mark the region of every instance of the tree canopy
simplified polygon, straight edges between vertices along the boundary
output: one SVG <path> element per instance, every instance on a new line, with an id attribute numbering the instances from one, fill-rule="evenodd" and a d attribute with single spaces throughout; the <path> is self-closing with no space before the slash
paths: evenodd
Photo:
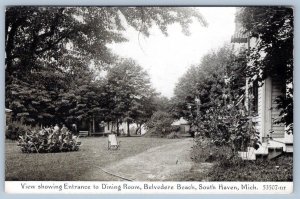
<path id="1" fill-rule="evenodd" d="M 259 138 L 254 127 L 251 120 L 246 118 L 250 115 L 246 113 L 243 103 L 243 96 L 245 92 L 246 72 L 245 74 L 246 62 L 237 55 L 232 47 L 226 45 L 215 51 L 210 52 L 204 56 L 199 64 L 191 67 L 183 76 L 178 83 L 175 89 L 175 96 L 173 100 L 175 107 L 175 112 L 177 117 L 185 117 L 191 124 L 191 130 L 195 132 L 198 137 L 198 141 L 201 142 L 203 137 L 208 138 L 211 143 L 219 147 L 224 146 L 229 147 L 231 152 L 227 158 L 230 159 L 238 155 L 238 151 L 246 149 L 250 146 L 258 149 Z"/>
<path id="2" fill-rule="evenodd" d="M 113 92 L 107 90 L 109 86 L 113 89 L 122 89 L 111 85 L 121 85 L 113 82 L 111 75 L 125 65 L 129 66 L 122 75 L 128 75 L 124 83 L 126 91 L 114 90 L 117 94 L 115 99 L 122 98 L 122 102 L 117 105 L 120 110 L 113 108 L 116 113 L 124 110 L 128 116 L 119 116 L 123 119 L 135 121 L 138 114 L 142 124 L 152 109 L 151 101 L 152 89 L 148 90 L 147 82 L 140 81 L 132 87 L 127 86 L 132 83 L 130 78 L 135 75 L 146 76 L 133 61 L 119 61 L 118 57 L 111 52 L 107 44 L 127 41 L 123 34 L 129 26 L 149 37 L 151 27 L 156 26 L 166 35 L 168 34 L 168 26 L 175 23 L 179 23 L 184 34 L 189 34 L 188 28 L 195 18 L 202 25 L 207 25 L 199 12 L 192 8 L 180 7 L 65 7 L 11 6 L 6 9 L 5 27 L 6 75 L 6 98 L 5 105 L 13 110 L 13 119 L 21 119 L 28 123 L 36 124 L 41 123 L 46 124 L 56 122 L 73 122 L 85 118 L 90 118 L 96 115 L 108 119 L 111 113 L 107 107 L 113 104 L 108 97 Z M 109 75 L 107 80 L 97 77 L 95 70 L 107 70 Z M 124 76 L 120 76 L 122 82 Z M 107 84 L 108 79 L 111 84 Z M 129 103 L 125 105 L 121 103 Z"/>
<path id="3" fill-rule="evenodd" d="M 142 124 L 145 123 L 145 118 L 150 118 L 152 114 L 154 107 L 153 99 L 157 94 L 153 88 L 151 87 L 149 75 L 134 61 L 130 59 L 123 59 L 118 63 L 114 66 L 109 69 L 107 73 L 106 82 L 106 87 L 107 99 L 109 99 L 108 105 L 109 113 L 107 117 L 107 121 L 112 121 L 119 122 L 124 121 L 128 123 L 133 123 L 133 122 Z"/>
<path id="4" fill-rule="evenodd" d="M 224 105 L 224 98 L 228 97 L 226 101 L 233 100 L 237 100 L 242 93 L 244 88 L 245 78 L 243 67 L 245 63 L 241 63 L 238 61 L 238 57 L 230 46 L 225 46 L 217 50 L 206 54 L 198 65 L 191 66 L 188 70 L 180 79 L 175 88 L 175 95 L 172 100 L 175 105 L 173 108 L 176 117 L 184 117 L 192 122 L 195 121 L 198 114 L 206 114 L 206 111 L 211 107 L 218 107 Z M 227 88 L 225 86 L 226 82 L 229 84 Z M 230 95 L 234 99 L 228 99 Z"/>
<path id="5" fill-rule="evenodd" d="M 194 18 L 199 21 L 202 25 L 206 24 L 201 15 L 195 10 L 191 8 L 177 7 L 52 7 L 14 6 L 7 8 L 6 13 L 5 33 L 6 39 L 6 63 L 8 73 L 17 73 L 44 67 L 67 68 L 71 67 L 61 58 L 68 53 L 70 57 L 67 60 L 75 58 L 81 58 L 77 61 L 87 65 L 92 59 L 98 67 L 102 66 L 106 63 L 110 63 L 114 60 L 114 56 L 106 45 L 113 42 L 123 42 L 127 40 L 122 34 L 129 25 L 146 36 L 149 36 L 149 29 L 155 25 L 167 36 L 167 26 L 174 23 L 179 23 L 185 35 L 189 33 L 188 27 L 192 22 Z"/>

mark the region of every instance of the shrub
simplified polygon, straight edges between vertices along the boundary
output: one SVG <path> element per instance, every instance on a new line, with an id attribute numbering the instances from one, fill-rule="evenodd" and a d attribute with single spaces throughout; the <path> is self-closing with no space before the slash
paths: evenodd
<path id="1" fill-rule="evenodd" d="M 212 107 L 207 110 L 206 114 L 202 115 L 198 123 L 198 130 L 202 136 L 206 137 L 219 148 L 223 146 L 232 149 L 228 151 L 231 157 L 232 158 L 238 155 L 238 151 L 243 151 L 249 147 L 253 147 L 258 150 L 260 144 L 259 137 L 259 133 L 255 130 L 255 125 L 252 121 L 251 117 L 249 117 L 242 111 L 234 105 L 230 106 L 226 106 Z"/>
<path id="2" fill-rule="evenodd" d="M 195 138 L 196 142 L 192 150 L 192 160 L 197 163 L 209 162 L 213 162 L 215 164 L 205 176 L 200 176 L 197 180 L 197 174 L 194 180 L 199 181 L 205 179 L 208 181 L 293 181 L 293 160 L 292 156 L 285 154 L 271 160 L 265 159 L 258 159 L 255 161 L 243 160 L 237 156 L 231 157 L 229 156 L 231 148 L 227 146 L 217 146 L 207 138 L 201 137 L 196 140 Z"/>
<path id="3" fill-rule="evenodd" d="M 181 137 L 178 132 L 174 131 L 169 134 L 167 136 L 168 139 L 176 139 L 181 138 Z"/>
<path id="4" fill-rule="evenodd" d="M 24 153 L 52 153 L 57 152 L 78 151 L 79 149 L 79 145 L 81 144 L 78 140 L 78 136 L 73 136 L 71 132 L 66 129 L 65 127 L 61 129 L 54 129 L 48 128 L 29 130 L 23 135 L 19 136 L 19 140 L 18 145 Z"/>
<path id="5" fill-rule="evenodd" d="M 219 161 L 223 161 L 225 159 L 229 159 L 231 148 L 227 146 L 217 146 L 209 139 L 202 136 L 195 138 L 195 143 L 192 149 L 191 157 L 193 160 L 194 161 L 198 163 L 201 162 L 213 162 L 217 160 Z"/>
<path id="6" fill-rule="evenodd" d="M 6 130 L 5 135 L 7 139 L 16 140 L 21 136 L 25 134 L 28 130 L 32 128 L 33 127 L 25 125 L 18 121 L 14 121 L 10 123 L 7 126 Z"/>
<path id="7" fill-rule="evenodd" d="M 157 136 L 164 137 L 171 133 L 173 130 L 172 126 L 170 125 L 172 124 L 174 120 L 172 116 L 169 113 L 161 111 L 158 111 L 154 113 L 150 119 L 145 125 L 149 134 L 155 135 Z"/>
<path id="8" fill-rule="evenodd" d="M 265 159 L 253 161 L 246 161 L 239 158 L 234 158 L 230 160 L 221 161 L 212 168 L 211 172 L 208 173 L 208 177 L 210 181 L 293 181 L 293 157 L 286 155 L 284 155 L 271 160 L 265 160 Z"/>

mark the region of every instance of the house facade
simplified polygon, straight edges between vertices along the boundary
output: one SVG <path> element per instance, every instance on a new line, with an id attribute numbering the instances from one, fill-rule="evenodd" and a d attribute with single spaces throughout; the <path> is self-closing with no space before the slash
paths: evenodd
<path id="1" fill-rule="evenodd" d="M 277 108 L 278 104 L 276 98 L 285 94 L 284 92 L 287 85 L 280 80 L 280 74 L 275 74 L 267 77 L 260 83 L 253 81 L 250 82 L 248 77 L 245 83 L 245 95 L 244 104 L 246 109 L 251 115 L 257 132 L 259 132 L 259 139 L 262 144 L 257 151 L 252 147 L 247 147 L 249 148 L 245 151 L 238 152 L 243 159 L 254 160 L 260 157 L 267 157 L 270 159 L 275 157 L 283 153 L 293 153 L 293 134 L 286 133 L 286 125 L 275 122 L 280 119 L 280 110 Z M 236 22 L 236 29 L 231 41 L 236 52 L 248 50 L 255 46 L 259 42 L 259 38 L 254 38 L 249 36 L 238 22 Z M 250 65 L 253 63 L 249 62 L 246 64 Z"/>
<path id="2" fill-rule="evenodd" d="M 182 117 L 180 119 L 173 122 L 172 125 L 173 126 L 175 126 L 180 128 L 179 131 L 182 134 L 188 134 L 190 130 L 190 123 Z"/>
<path id="3" fill-rule="evenodd" d="M 115 122 L 105 122 L 99 118 L 92 118 L 91 120 L 85 119 L 87 120 L 83 120 L 79 123 L 78 130 L 80 135 L 83 136 L 104 136 L 108 134 L 110 134 L 114 132 L 117 132 L 117 126 Z M 146 133 L 146 130 L 143 124 L 141 127 L 134 123 L 130 123 L 132 124 L 129 124 L 129 131 L 131 135 L 137 134 L 135 133 L 142 135 Z M 128 124 L 125 122 L 121 122 L 123 123 L 119 123 L 119 131 L 120 135 L 127 135 L 128 129 Z"/>

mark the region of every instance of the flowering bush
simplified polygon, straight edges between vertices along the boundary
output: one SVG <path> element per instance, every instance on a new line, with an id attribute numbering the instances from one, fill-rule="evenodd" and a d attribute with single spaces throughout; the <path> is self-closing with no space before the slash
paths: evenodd
<path id="1" fill-rule="evenodd" d="M 222 106 L 212 107 L 208 110 L 206 115 L 201 116 L 199 123 L 198 122 L 200 132 L 202 133 L 202 136 L 209 138 L 214 145 L 219 146 L 227 146 L 231 148 L 231 154 L 229 154 L 229 159 L 237 155 L 237 151 L 242 151 L 247 149 L 247 147 L 253 147 L 258 150 L 260 144 L 259 139 L 259 135 L 255 128 L 255 125 L 252 121 L 251 117 L 247 117 L 247 115 L 239 108 L 233 105 L 234 106 Z"/>
<path id="2" fill-rule="evenodd" d="M 78 137 L 77 136 L 73 136 L 71 132 L 65 127 L 61 128 L 63 129 L 49 128 L 48 128 L 29 130 L 23 135 L 19 137 L 18 146 L 20 146 L 23 153 L 53 153 L 57 152 L 78 151 L 79 149 L 79 145 L 82 143 L 78 141 Z"/>

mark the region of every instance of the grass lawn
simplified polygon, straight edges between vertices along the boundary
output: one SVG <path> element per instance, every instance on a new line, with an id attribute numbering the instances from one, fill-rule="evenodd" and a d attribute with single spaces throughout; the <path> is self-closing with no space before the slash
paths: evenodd
<path id="1" fill-rule="evenodd" d="M 11 180 L 16 181 L 18 180 L 23 181 L 86 181 L 95 180 L 99 181 L 104 180 L 120 180 L 102 171 L 98 168 L 96 166 L 102 167 L 130 156 L 132 156 L 154 147 L 174 142 L 176 142 L 176 139 L 149 138 L 141 137 L 119 137 L 121 144 L 120 150 L 107 150 L 107 138 L 98 137 L 81 138 L 82 143 L 79 151 L 66 153 L 30 154 L 22 153 L 16 142 L 8 141 L 7 139 L 5 145 L 6 149 L 5 153 L 6 157 L 5 166 L 6 178 L 7 182 Z M 90 172 L 96 169 L 100 170 L 95 177 L 95 172 Z"/>

